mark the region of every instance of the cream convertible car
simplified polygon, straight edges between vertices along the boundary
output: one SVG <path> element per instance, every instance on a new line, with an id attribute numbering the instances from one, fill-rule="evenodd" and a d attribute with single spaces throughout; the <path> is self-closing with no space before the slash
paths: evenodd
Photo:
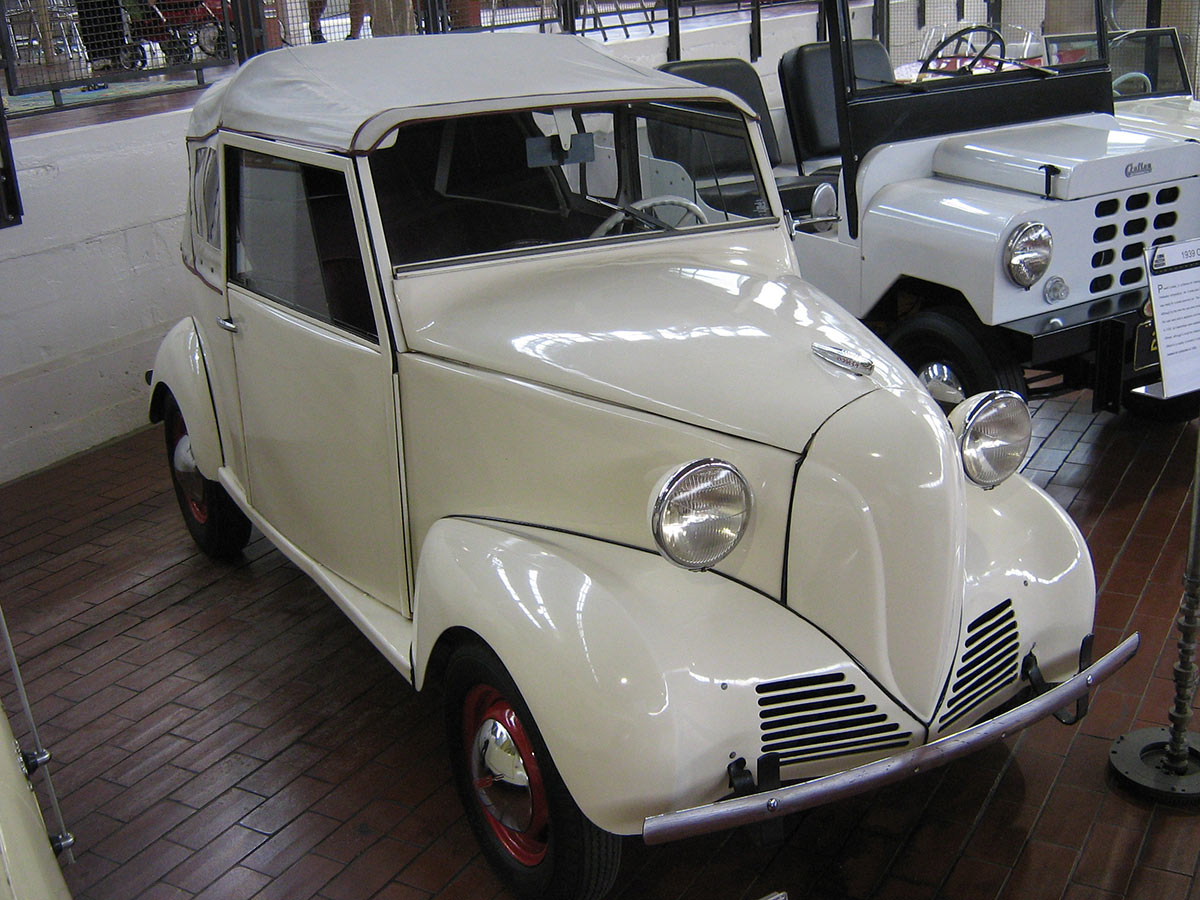
<path id="1" fill-rule="evenodd" d="M 486 854 L 524 897 L 600 897 L 612 882 L 623 834 L 656 842 L 781 816 L 943 763 L 1058 710 L 1077 714 L 1089 687 L 1133 655 L 1136 637 L 1091 664 L 1094 581 L 1089 554 L 1075 526 L 1047 496 L 1014 473 L 1029 443 L 1029 414 L 1021 398 L 1000 391 L 968 398 L 947 417 L 892 353 L 851 316 L 797 277 L 789 231 L 806 223 L 784 213 L 753 114 L 730 94 L 613 60 L 583 38 L 512 34 L 410 37 L 279 50 L 255 58 L 196 105 L 188 138 L 191 193 L 183 256 L 194 274 L 193 312 L 166 336 L 152 371 L 151 419 L 165 422 L 167 450 L 182 512 L 199 546 L 214 556 L 237 555 L 254 524 L 334 599 L 416 689 L 441 684 L 456 784 Z"/>

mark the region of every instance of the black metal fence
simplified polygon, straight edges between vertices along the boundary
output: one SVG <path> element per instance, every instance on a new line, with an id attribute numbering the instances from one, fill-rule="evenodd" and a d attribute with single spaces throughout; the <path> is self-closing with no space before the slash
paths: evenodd
<path id="1" fill-rule="evenodd" d="M 280 46 L 390 35 L 515 28 L 590 33 L 602 39 L 638 34 L 668 34 L 671 57 L 678 58 L 680 20 L 735 13 L 752 18 L 756 37 L 760 10 L 763 5 L 816 6 L 814 0 L 696 0 L 681 4 L 680 0 L 0 0 L 5 22 L 0 34 L 0 58 L 9 95 L 56 91 L 72 88 L 88 88 L 114 82 L 160 78 L 165 88 L 178 87 L 181 74 L 203 84 L 205 68 L 225 66 Z"/>
<path id="2" fill-rule="evenodd" d="M 225 0 L 0 0 L 5 25 L 0 31 L 0 53 L 8 94 L 15 95 L 91 86 L 158 75 L 194 73 L 197 81 L 203 84 L 203 70 L 212 66 L 225 66 L 235 60 L 237 41 L 231 8 Z"/>
<path id="3" fill-rule="evenodd" d="M 755 18 L 762 6 L 775 5 L 816 8 L 816 0 L 700 0 L 682 3 L 677 0 L 260 0 L 235 0 L 235 7 L 245 4 L 246 27 L 242 29 L 250 54 L 280 46 L 400 34 L 435 33 L 459 30 L 494 30 L 515 28 L 595 34 L 602 39 L 639 33 L 668 35 L 677 49 L 680 20 L 735 13 Z"/>

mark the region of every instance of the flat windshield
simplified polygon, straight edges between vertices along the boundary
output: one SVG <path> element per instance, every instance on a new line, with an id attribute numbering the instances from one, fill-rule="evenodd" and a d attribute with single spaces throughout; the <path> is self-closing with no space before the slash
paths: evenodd
<path id="1" fill-rule="evenodd" d="M 1006 0 L 1002 3 L 979 0 L 901 0 L 887 4 L 887 14 L 875 29 L 875 37 L 889 53 L 894 82 L 919 89 L 948 79 L 989 78 L 1017 73 L 1037 73 L 1043 77 L 1080 66 L 1102 62 L 1094 3 L 1089 0 Z M 860 92 L 878 88 L 883 80 L 878 73 L 858 73 Z M 1047 40 L 1048 35 L 1072 35 L 1069 45 Z"/>
<path id="2" fill-rule="evenodd" d="M 1151 96 L 1191 95 L 1191 86 L 1184 68 L 1177 31 L 1172 28 L 1141 29 L 1110 34 L 1110 63 L 1112 68 L 1114 100 Z"/>
<path id="3" fill-rule="evenodd" d="M 529 110 L 414 123 L 400 127 L 392 145 L 371 154 L 371 171 L 392 264 L 403 266 L 498 252 L 518 252 L 590 240 L 655 239 L 694 230 L 742 224 L 771 214 L 742 113 L 725 105 L 660 102 Z"/>

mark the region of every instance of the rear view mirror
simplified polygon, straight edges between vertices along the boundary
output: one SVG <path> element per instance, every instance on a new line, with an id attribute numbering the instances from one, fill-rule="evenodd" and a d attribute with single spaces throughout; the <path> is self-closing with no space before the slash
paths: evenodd
<path id="1" fill-rule="evenodd" d="M 569 148 L 564 149 L 558 136 L 532 137 L 526 138 L 526 148 L 527 164 L 530 168 L 556 166 L 594 162 L 595 158 L 594 137 L 588 133 L 576 133 L 571 136 Z"/>

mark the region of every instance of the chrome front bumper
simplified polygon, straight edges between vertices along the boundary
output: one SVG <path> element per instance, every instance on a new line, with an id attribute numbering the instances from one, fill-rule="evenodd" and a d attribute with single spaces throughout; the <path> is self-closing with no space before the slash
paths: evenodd
<path id="1" fill-rule="evenodd" d="M 1095 663 L 1055 688 L 1001 715 L 954 734 L 890 757 L 849 770 L 767 792 L 714 802 L 707 805 L 649 817 L 643 823 L 643 838 L 647 844 L 656 844 L 776 818 L 859 794 L 946 764 L 1017 732 L 1083 696 L 1091 687 L 1109 677 L 1137 652 L 1140 636 L 1135 633 Z"/>

